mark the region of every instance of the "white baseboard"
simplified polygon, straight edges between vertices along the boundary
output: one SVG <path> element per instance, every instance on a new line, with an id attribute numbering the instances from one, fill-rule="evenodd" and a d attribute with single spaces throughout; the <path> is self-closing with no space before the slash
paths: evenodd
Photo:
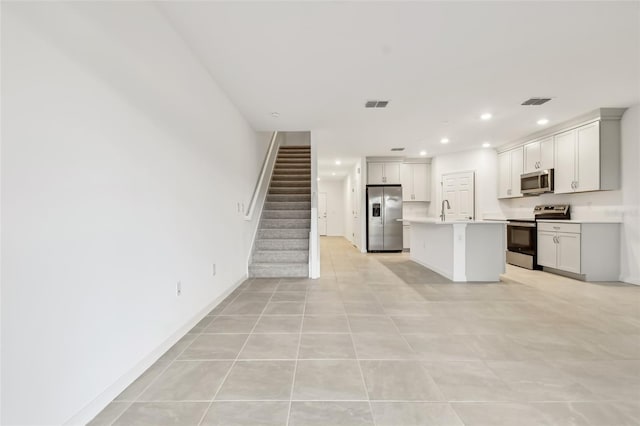
<path id="1" fill-rule="evenodd" d="M 85 425 L 97 415 L 125 389 L 152 365 L 169 349 L 210 312 L 236 289 L 247 279 L 246 273 L 240 280 L 235 283 L 206 307 L 200 311 L 170 336 L 129 371 L 118 379 L 96 398 L 68 420 L 63 425 Z"/>
<path id="2" fill-rule="evenodd" d="M 620 281 L 625 283 L 637 285 L 640 285 L 640 277 L 626 276 L 628 277 L 622 276 L 620 277 Z"/>

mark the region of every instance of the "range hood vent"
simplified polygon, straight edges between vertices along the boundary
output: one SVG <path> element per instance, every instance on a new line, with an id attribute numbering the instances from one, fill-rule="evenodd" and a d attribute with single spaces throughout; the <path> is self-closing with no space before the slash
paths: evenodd
<path id="1" fill-rule="evenodd" d="M 386 108 L 389 102 L 388 100 L 370 100 L 365 103 L 365 108 Z"/>
<path id="2" fill-rule="evenodd" d="M 524 101 L 521 105 L 526 106 L 538 106 L 546 103 L 552 99 L 550 98 L 535 97 Z"/>

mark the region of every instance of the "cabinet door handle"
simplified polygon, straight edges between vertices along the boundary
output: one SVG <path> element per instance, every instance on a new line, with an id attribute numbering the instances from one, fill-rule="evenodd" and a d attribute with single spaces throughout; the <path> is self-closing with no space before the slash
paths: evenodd
<path id="1" fill-rule="evenodd" d="M 558 230 L 561 228 L 558 226 L 553 226 L 554 229 Z"/>

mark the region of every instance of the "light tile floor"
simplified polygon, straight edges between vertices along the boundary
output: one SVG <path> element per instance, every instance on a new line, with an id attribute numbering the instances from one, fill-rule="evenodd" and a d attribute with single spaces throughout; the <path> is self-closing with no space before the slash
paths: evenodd
<path id="1" fill-rule="evenodd" d="M 605 426 L 640 425 L 640 287 L 616 283 L 584 283 L 535 271 L 509 267 L 505 278 L 509 282 L 456 284 L 409 261 L 407 254 L 362 255 L 341 238 L 322 238 L 321 280 L 255 279 L 244 283 L 92 421 L 91 425 L 439 425 L 590 425 Z"/>

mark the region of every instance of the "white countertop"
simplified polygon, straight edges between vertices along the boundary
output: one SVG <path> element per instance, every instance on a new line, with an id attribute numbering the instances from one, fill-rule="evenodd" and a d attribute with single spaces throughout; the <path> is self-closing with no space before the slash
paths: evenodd
<path id="1" fill-rule="evenodd" d="M 464 221 L 460 220 L 454 221 L 442 221 L 438 218 L 428 217 L 407 217 L 409 218 L 396 219 L 399 221 L 413 223 L 415 223 L 441 225 L 469 224 L 471 225 L 482 224 L 506 224 L 508 221 L 494 220 L 478 220 Z"/>
<path id="2" fill-rule="evenodd" d="M 589 224 L 619 224 L 623 222 L 618 219 L 597 219 L 593 220 L 583 219 L 585 220 L 579 219 L 562 220 L 546 219 L 541 219 L 536 222 L 557 223 L 566 223 Z"/>

